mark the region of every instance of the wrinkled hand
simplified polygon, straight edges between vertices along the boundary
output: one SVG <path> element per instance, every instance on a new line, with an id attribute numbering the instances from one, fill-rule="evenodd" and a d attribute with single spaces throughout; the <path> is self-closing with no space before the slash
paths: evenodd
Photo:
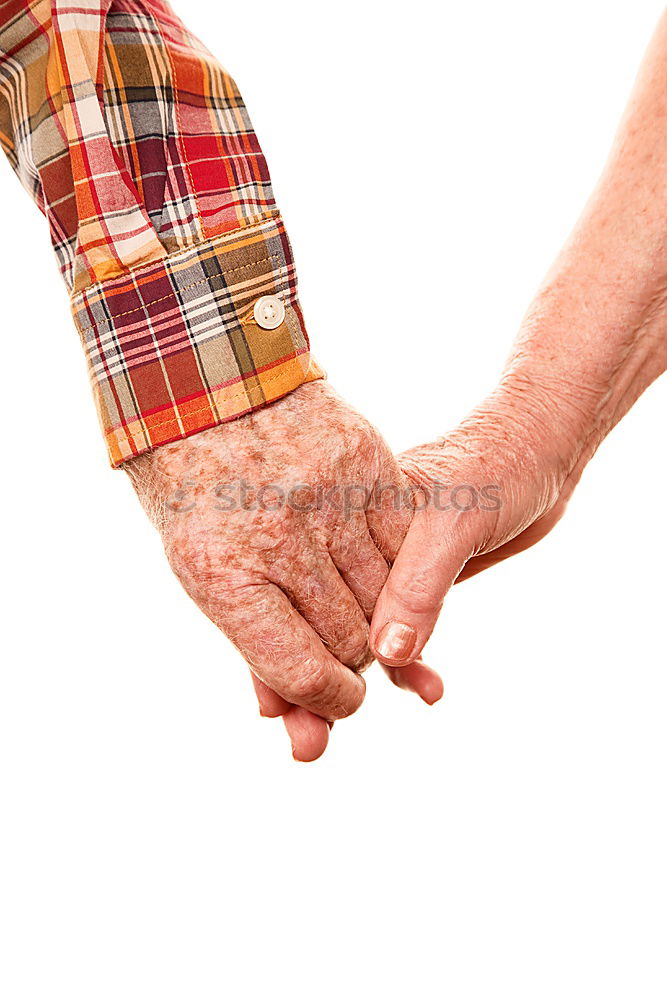
<path id="1" fill-rule="evenodd" d="M 375 609 L 371 631 L 373 652 L 383 664 L 402 666 L 419 656 L 433 630 L 449 587 L 537 543 L 558 521 L 594 447 L 593 443 L 565 433 L 556 441 L 552 424 L 554 398 L 518 381 L 506 384 L 446 438 L 413 449 L 398 457 L 401 469 L 420 492 L 411 526 Z"/>
<path id="2" fill-rule="evenodd" d="M 189 595 L 238 648 L 251 668 L 262 714 L 284 717 L 297 759 L 316 759 L 327 745 L 330 724 L 355 712 L 364 698 L 365 687 L 361 672 L 370 662 L 369 620 L 410 521 L 412 510 L 404 501 L 406 482 L 379 432 L 320 381 L 304 385 L 271 406 L 138 457 L 125 465 L 141 502 L 160 531 L 170 564 Z M 438 700 L 440 680 L 420 663 L 404 672 L 391 671 L 393 682 L 416 691 L 427 701 Z"/>

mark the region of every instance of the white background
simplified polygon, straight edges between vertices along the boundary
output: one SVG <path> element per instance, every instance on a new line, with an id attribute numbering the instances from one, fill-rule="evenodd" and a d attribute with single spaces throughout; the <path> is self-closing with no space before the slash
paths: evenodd
<path id="1" fill-rule="evenodd" d="M 1 174 L 3 524 L 3 661 L 0 670 L 0 992 L 6 1000 L 262 997 L 583 998 L 666 997 L 667 883 L 665 601 L 665 382 L 654 386 L 600 449 L 559 528 L 538 547 L 456 589 L 449 599 L 428 657 L 445 675 L 446 699 L 432 710 L 370 670 L 368 700 L 356 717 L 335 727 L 328 753 L 315 765 L 295 765 L 280 724 L 259 719 L 243 662 L 181 592 L 123 474 L 108 470 L 77 340 L 41 218 L 4 163 Z M 253 116 L 295 249 L 311 339 L 336 388 L 376 423 L 397 450 L 429 439 L 455 424 L 493 385 L 527 304 L 596 180 L 661 3 L 650 0 L 431 4 L 267 2 L 215 4 L 193 0 L 177 8 L 237 78 Z"/>

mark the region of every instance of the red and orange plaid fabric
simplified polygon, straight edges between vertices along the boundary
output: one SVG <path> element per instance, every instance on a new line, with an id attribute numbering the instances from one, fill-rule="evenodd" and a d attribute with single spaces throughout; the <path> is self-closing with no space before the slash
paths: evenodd
<path id="1" fill-rule="evenodd" d="M 204 47 L 185 28 L 163 0 L 0 0 L 0 143 L 17 174 L 48 219 L 54 249 L 70 293 L 73 313 L 85 350 L 100 419 L 113 465 L 161 444 L 187 436 L 265 405 L 323 374 L 312 359 L 297 293 L 296 273 L 289 242 L 275 203 L 266 163 L 236 85 Z M 258 328 L 253 315 L 253 303 L 263 295 L 279 295 L 286 307 L 285 321 L 273 331 Z"/>

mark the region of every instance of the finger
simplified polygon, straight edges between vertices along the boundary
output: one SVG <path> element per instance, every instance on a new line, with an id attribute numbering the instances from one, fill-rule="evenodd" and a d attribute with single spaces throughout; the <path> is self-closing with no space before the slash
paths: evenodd
<path id="1" fill-rule="evenodd" d="M 284 570 L 277 566 L 273 571 L 272 580 L 287 596 L 292 604 L 317 634 L 336 660 L 355 670 L 361 670 L 371 662 L 368 621 L 354 595 L 346 585 L 326 549 L 320 553 L 304 553 L 303 561 L 294 558 Z"/>
<path id="2" fill-rule="evenodd" d="M 283 717 L 284 723 L 291 741 L 293 758 L 299 761 L 313 761 L 322 755 L 328 743 L 331 724 L 303 708 L 291 705 L 273 691 L 262 681 L 250 672 L 258 699 L 261 716 L 269 718 Z"/>
<path id="3" fill-rule="evenodd" d="M 271 718 L 276 718 L 284 715 L 291 708 L 290 704 L 281 697 L 250 671 L 251 676 L 259 705 L 260 714 L 264 717 Z"/>
<path id="4" fill-rule="evenodd" d="M 422 508 L 416 510 L 408 533 L 376 606 L 371 625 L 371 648 L 381 662 L 394 666 L 405 666 L 418 658 L 437 621 L 444 597 L 474 550 L 473 523 L 465 520 L 466 514 L 452 513 L 450 521 L 445 522 L 427 506 Z"/>
<path id="5" fill-rule="evenodd" d="M 334 658 L 311 627 L 296 610 L 279 588 L 269 583 L 248 583 L 230 592 L 229 586 L 220 590 L 217 597 L 209 591 L 205 611 L 238 648 L 256 675 L 270 688 L 287 702 L 304 707 L 328 720 L 346 717 L 358 709 L 364 698 L 365 686 L 362 678 Z"/>
<path id="6" fill-rule="evenodd" d="M 302 762 L 310 762 L 319 758 L 324 752 L 328 744 L 330 730 L 330 726 L 325 720 L 298 706 L 290 706 L 284 716 L 284 724 L 292 744 L 292 753 L 295 760 Z"/>
<path id="7" fill-rule="evenodd" d="M 400 688 L 417 693 L 428 705 L 433 705 L 442 698 L 444 691 L 443 681 L 437 673 L 419 659 L 402 667 L 394 667 L 383 664 L 383 669 L 393 684 Z"/>
<path id="8" fill-rule="evenodd" d="M 375 545 L 368 531 L 353 522 L 349 522 L 349 530 L 336 533 L 330 545 L 331 556 L 343 578 L 354 594 L 370 620 L 372 613 L 389 573 L 389 566 Z M 432 705 L 442 697 L 444 690 L 443 682 L 438 674 L 420 660 L 403 667 L 391 667 L 381 664 L 392 682 L 400 688 L 417 693 L 427 704 Z M 405 535 L 401 534 L 401 543 Z"/>
<path id="9" fill-rule="evenodd" d="M 391 476 L 385 482 L 378 480 L 366 510 L 367 525 L 373 542 L 386 561 L 391 566 L 395 560 L 408 531 L 413 515 L 412 490 L 406 478 L 395 465 L 395 470 L 390 470 Z"/>
<path id="10" fill-rule="evenodd" d="M 329 542 L 329 551 L 333 562 L 344 582 L 354 596 L 368 621 L 370 621 L 375 605 L 388 576 L 389 570 L 388 563 L 372 540 L 364 511 L 360 512 L 334 532 Z"/>

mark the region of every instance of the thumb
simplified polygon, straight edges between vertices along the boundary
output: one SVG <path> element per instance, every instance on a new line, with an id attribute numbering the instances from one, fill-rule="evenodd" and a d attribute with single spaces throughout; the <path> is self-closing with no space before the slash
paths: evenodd
<path id="1" fill-rule="evenodd" d="M 371 625 L 370 640 L 371 648 L 379 661 L 390 666 L 404 666 L 419 657 L 434 628 L 446 594 L 473 553 L 475 544 L 470 520 L 466 521 L 465 511 L 445 519 L 427 506 L 423 509 L 416 511 L 405 539 L 376 605 Z"/>

